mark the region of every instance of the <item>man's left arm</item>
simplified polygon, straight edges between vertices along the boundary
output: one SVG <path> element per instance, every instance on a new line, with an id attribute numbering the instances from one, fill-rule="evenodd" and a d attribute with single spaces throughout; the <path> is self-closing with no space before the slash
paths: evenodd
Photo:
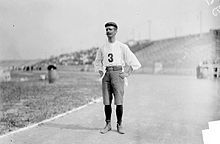
<path id="1" fill-rule="evenodd" d="M 124 78 L 125 77 L 131 76 L 129 75 L 135 70 L 139 69 L 141 66 L 141 65 L 137 58 L 134 54 L 129 48 L 127 45 L 124 50 L 124 60 L 126 65 L 125 68 L 124 72 L 121 74 Z"/>
<path id="2" fill-rule="evenodd" d="M 130 66 L 125 66 L 124 72 L 121 72 L 120 75 L 123 79 L 124 78 L 130 76 L 133 71 L 133 68 Z"/>

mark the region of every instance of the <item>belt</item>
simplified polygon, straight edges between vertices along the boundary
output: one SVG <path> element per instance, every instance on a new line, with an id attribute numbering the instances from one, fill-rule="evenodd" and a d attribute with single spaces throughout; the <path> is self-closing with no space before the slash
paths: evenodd
<path id="1" fill-rule="evenodd" d="M 122 70 L 122 66 L 107 66 L 106 69 L 106 71 L 118 71 Z"/>

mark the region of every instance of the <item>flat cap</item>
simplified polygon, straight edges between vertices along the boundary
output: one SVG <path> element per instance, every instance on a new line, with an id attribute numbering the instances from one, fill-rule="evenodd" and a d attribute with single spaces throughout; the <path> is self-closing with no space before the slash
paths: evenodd
<path id="1" fill-rule="evenodd" d="M 117 30 L 118 28 L 118 27 L 116 23 L 114 22 L 107 22 L 105 25 L 105 27 L 112 26 L 116 28 Z"/>

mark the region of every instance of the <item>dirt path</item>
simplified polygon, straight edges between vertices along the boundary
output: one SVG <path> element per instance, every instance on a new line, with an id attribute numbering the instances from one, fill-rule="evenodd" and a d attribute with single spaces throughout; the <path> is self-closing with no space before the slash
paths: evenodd
<path id="1" fill-rule="evenodd" d="M 202 130 L 207 128 L 208 121 L 216 120 L 220 119 L 219 110 L 218 110 L 220 98 L 218 96 L 219 82 L 207 80 L 198 80 L 192 77 L 164 76 L 134 75 L 129 78 L 129 85 L 126 89 L 123 121 L 126 134 L 121 135 L 116 132 L 116 124 L 115 109 L 113 110 L 112 121 L 113 130 L 104 135 L 99 133 L 99 131 L 104 125 L 104 119 L 103 106 L 101 102 L 92 104 L 78 111 L 72 113 L 60 118 L 30 129 L 11 135 L 0 138 L 0 144 L 81 144 L 161 144 L 202 144 Z"/>

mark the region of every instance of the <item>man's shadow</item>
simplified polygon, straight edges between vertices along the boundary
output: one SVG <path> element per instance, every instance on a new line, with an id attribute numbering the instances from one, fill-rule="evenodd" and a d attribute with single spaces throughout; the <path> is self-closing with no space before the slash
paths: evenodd
<path id="1" fill-rule="evenodd" d="M 49 127 L 50 127 L 62 129 L 66 129 L 77 130 L 100 130 L 101 128 L 92 127 L 88 127 L 80 125 L 69 124 L 65 124 L 51 123 L 44 123 L 38 126 Z"/>

